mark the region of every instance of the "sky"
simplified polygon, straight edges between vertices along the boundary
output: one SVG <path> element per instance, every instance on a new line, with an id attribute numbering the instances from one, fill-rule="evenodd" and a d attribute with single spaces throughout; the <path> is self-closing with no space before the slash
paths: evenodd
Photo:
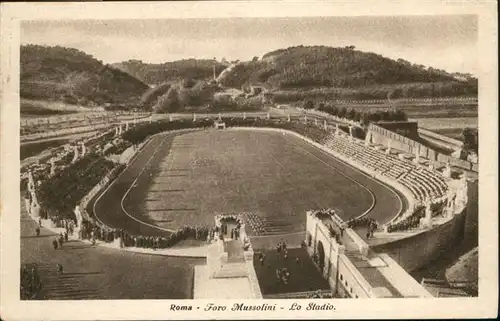
<path id="1" fill-rule="evenodd" d="M 354 46 L 359 50 L 375 52 L 393 59 L 402 58 L 412 62 L 443 69 L 449 72 L 465 72 L 477 74 L 478 21 L 475 15 L 431 15 L 423 16 L 310 17 L 270 18 L 165 19 L 159 20 L 53 20 L 24 21 L 21 26 L 21 44 L 57 45 L 79 49 L 106 63 L 111 63 L 135 59 L 148 63 L 160 63 L 182 59 L 195 58 L 238 60 L 248 60 L 274 50 L 297 45 Z"/>

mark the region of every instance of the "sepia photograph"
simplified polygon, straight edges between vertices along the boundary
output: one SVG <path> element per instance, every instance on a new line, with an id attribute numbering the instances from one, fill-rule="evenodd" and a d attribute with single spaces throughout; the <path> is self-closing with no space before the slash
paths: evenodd
<path id="1" fill-rule="evenodd" d="M 18 302 L 87 302 L 125 300 L 164 302 L 165 318 L 184 311 L 182 318 L 228 318 L 223 312 L 259 313 L 261 318 L 276 318 L 278 311 L 320 313 L 331 318 L 345 301 L 354 311 L 358 298 L 363 305 L 402 297 L 399 306 L 412 299 L 479 299 L 479 260 L 481 249 L 479 222 L 479 161 L 493 156 L 478 152 L 488 131 L 479 133 L 479 110 L 496 106 L 480 106 L 479 94 L 485 80 L 481 77 L 480 18 L 475 12 L 450 14 L 393 14 L 388 9 L 384 15 L 290 15 L 189 17 L 94 17 L 90 14 L 64 18 L 18 19 L 15 54 L 3 63 L 17 64 L 15 97 L 19 107 L 6 114 L 2 100 L 2 131 L 8 122 L 17 138 L 14 165 L 8 172 L 19 184 L 17 213 L 9 213 L 20 225 L 2 226 L 2 235 L 15 229 L 18 262 L 15 266 L 18 292 L 8 292 Z M 487 243 L 497 243 L 498 234 L 493 234 Z M 7 178 L 2 170 L 2 196 Z M 1 150 L 3 170 L 7 151 Z M 497 225 L 496 211 L 489 215 Z"/>

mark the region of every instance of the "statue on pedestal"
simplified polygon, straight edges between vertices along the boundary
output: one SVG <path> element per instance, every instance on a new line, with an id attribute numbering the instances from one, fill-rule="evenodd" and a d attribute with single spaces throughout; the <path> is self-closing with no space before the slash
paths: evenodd
<path id="1" fill-rule="evenodd" d="M 327 123 L 325 119 L 324 122 L 324 130 L 327 130 Z"/>
<path id="2" fill-rule="evenodd" d="M 287 119 L 288 122 L 292 121 L 291 120 L 290 114 L 288 114 Z"/>
<path id="3" fill-rule="evenodd" d="M 81 145 L 82 149 L 82 155 L 83 157 L 86 153 L 86 147 L 84 142 L 81 143 L 82 147 Z"/>
<path id="4" fill-rule="evenodd" d="M 72 162 L 74 162 L 78 159 L 79 155 L 77 145 L 75 145 L 73 149 L 74 153 L 74 156 Z"/>
<path id="5" fill-rule="evenodd" d="M 55 174 L 55 163 L 53 157 L 50 162 L 51 167 L 50 170 L 50 174 L 51 176 Z"/>
<path id="6" fill-rule="evenodd" d="M 388 142 L 388 146 L 386 150 L 386 154 L 390 155 L 391 154 L 391 150 L 392 140 L 389 140 Z"/>
<path id="7" fill-rule="evenodd" d="M 451 167 L 448 161 L 446 164 L 446 167 L 444 171 L 443 170 L 443 175 L 448 178 L 452 177 L 451 176 Z"/>

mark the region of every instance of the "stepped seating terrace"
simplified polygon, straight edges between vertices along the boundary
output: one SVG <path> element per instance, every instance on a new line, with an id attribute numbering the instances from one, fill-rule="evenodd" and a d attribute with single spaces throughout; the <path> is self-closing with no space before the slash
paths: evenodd
<path id="1" fill-rule="evenodd" d="M 362 141 L 357 140 L 353 141 L 341 135 L 335 135 L 331 134 L 325 141 L 325 146 L 350 158 L 365 167 L 399 182 L 410 190 L 416 201 L 423 201 L 429 198 L 434 199 L 441 197 L 447 192 L 447 186 L 445 180 L 440 174 L 419 166 L 408 161 L 404 161 L 393 155 L 387 154 L 383 150 L 378 150 L 370 146 L 366 146 Z"/>

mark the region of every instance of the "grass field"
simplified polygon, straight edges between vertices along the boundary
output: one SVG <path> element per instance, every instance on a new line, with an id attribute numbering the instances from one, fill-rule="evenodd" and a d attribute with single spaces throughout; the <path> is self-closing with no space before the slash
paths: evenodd
<path id="1" fill-rule="evenodd" d="M 146 198 L 139 200 L 132 196 L 126 199 L 124 205 L 128 212 L 145 214 L 154 224 L 164 228 L 174 229 L 195 223 L 205 225 L 213 225 L 213 214 L 248 212 L 278 220 L 286 217 L 290 233 L 304 229 L 304 212 L 312 208 L 336 207 L 341 204 L 345 216 L 350 217 L 357 216 L 370 206 L 371 198 L 368 192 L 303 152 L 295 146 L 293 142 L 273 133 L 233 131 L 206 131 L 176 136 L 171 142 L 170 151 L 165 149 L 159 163 L 150 170 L 150 176 L 146 175 L 137 183 L 148 185 Z"/>
<path id="2" fill-rule="evenodd" d="M 88 110 L 86 108 L 61 102 L 47 101 L 39 100 L 21 99 L 20 110 L 21 118 L 44 117 L 58 115 L 64 115 L 71 114 Z"/>
<path id="3" fill-rule="evenodd" d="M 478 120 L 477 116 L 475 117 L 469 117 L 447 118 L 415 118 L 409 120 L 417 121 L 420 128 L 428 129 L 436 133 L 441 134 L 445 136 L 459 140 L 462 140 L 462 132 L 465 127 L 477 129 L 478 127 Z"/>
<path id="4" fill-rule="evenodd" d="M 401 207 L 400 199 L 386 187 L 293 136 L 261 131 L 256 132 L 233 130 L 220 131 L 208 130 L 178 135 L 168 134 L 156 136 L 145 148 L 95 205 L 95 212 L 104 223 L 117 228 L 122 228 L 132 234 L 155 235 L 167 235 L 168 231 L 187 225 L 201 225 L 214 226 L 214 216 L 220 213 L 233 213 L 250 212 L 266 219 L 266 224 L 279 226 L 282 233 L 303 231 L 305 227 L 305 212 L 311 209 L 336 208 L 340 216 L 347 220 L 368 210 L 376 199 L 375 205 L 369 214 L 384 223 L 397 214 Z M 92 201 L 88 208 L 92 212 L 94 208 Z"/>
<path id="5" fill-rule="evenodd" d="M 49 148 L 60 146 L 69 142 L 69 139 L 57 139 L 55 140 L 50 140 L 41 142 L 37 142 L 24 144 L 20 146 L 20 159 L 22 160 L 29 157 L 37 155 L 43 151 Z"/>

